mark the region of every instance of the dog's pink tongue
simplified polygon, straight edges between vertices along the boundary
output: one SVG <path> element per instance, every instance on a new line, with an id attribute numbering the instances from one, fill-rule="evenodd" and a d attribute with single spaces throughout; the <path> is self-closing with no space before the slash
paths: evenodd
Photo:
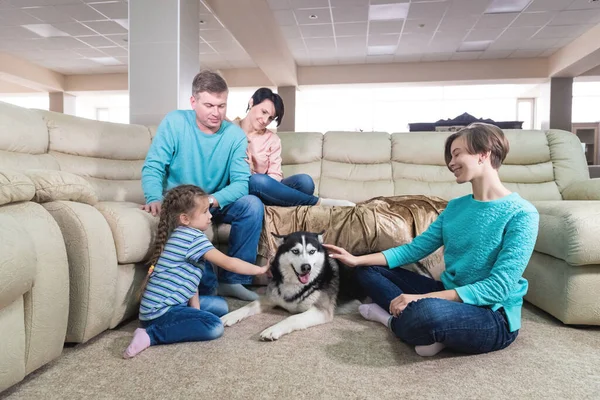
<path id="1" fill-rule="evenodd" d="M 308 282 L 310 275 L 310 273 L 306 273 L 308 274 L 300 275 L 299 280 L 300 278 L 301 283 L 306 284 Z"/>

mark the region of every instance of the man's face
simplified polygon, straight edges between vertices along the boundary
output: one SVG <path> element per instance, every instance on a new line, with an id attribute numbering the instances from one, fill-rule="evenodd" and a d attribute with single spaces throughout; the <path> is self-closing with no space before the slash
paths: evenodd
<path id="1" fill-rule="evenodd" d="M 192 108 L 195 110 L 198 125 L 201 130 L 211 132 L 213 133 L 219 130 L 226 113 L 227 105 L 228 92 L 226 91 L 221 93 L 199 92 L 196 97 L 192 96 L 190 100 Z"/>

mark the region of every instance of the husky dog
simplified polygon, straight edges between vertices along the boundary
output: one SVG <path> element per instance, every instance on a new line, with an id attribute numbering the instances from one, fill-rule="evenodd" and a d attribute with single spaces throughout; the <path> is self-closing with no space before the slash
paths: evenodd
<path id="1" fill-rule="evenodd" d="M 351 283 L 353 274 L 349 267 L 344 266 L 340 267 L 336 261 L 328 256 L 327 250 L 323 246 L 323 233 L 296 232 L 285 236 L 274 235 L 278 242 L 278 249 L 271 265 L 272 280 L 267 287 L 266 295 L 243 307 L 220 317 L 225 327 L 230 326 L 244 319 L 278 306 L 294 314 L 260 333 L 261 340 L 276 340 L 289 333 L 332 321 L 340 288 L 340 281 L 348 281 L 350 285 L 341 285 L 353 292 L 348 298 L 362 298 L 357 285 Z"/>

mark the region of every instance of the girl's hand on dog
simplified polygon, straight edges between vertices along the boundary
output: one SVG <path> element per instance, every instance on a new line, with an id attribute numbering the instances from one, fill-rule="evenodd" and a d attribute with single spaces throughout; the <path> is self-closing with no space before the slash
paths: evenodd
<path id="1" fill-rule="evenodd" d="M 344 264 L 350 267 L 354 267 L 358 265 L 358 257 L 351 254 L 346 250 L 340 247 L 334 245 L 328 244 L 324 244 L 322 245 L 330 251 L 329 255 L 330 257 L 340 261 Z"/>
<path id="2" fill-rule="evenodd" d="M 425 297 L 424 295 L 406 294 L 402 294 L 391 301 L 389 311 L 394 317 L 398 317 L 403 311 L 407 306 L 410 303 Z"/>

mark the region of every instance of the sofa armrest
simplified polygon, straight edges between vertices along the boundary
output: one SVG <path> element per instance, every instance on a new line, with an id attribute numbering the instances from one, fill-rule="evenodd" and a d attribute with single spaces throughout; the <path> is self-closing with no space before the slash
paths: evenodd
<path id="1" fill-rule="evenodd" d="M 574 266 L 595 265 L 600 264 L 600 247 L 598 243 L 600 236 L 600 201 L 564 201 L 543 201 L 533 202 L 540 215 L 539 233 L 535 247 L 536 251 L 564 260 L 569 264 Z"/>
<path id="2" fill-rule="evenodd" d="M 13 170 L 3 169 L 0 172 L 0 206 L 6 204 L 30 200 L 34 197 L 35 191 L 35 187 L 32 181 L 22 173 Z"/>
<path id="3" fill-rule="evenodd" d="M 93 205 L 99 201 L 95 191 L 90 183 L 82 177 L 68 172 L 57 170 L 52 170 L 30 169 L 23 172 L 28 177 L 29 177 L 35 186 L 35 194 L 33 198 L 35 202 L 42 203 L 62 200 L 65 201 L 71 201 Z"/>
<path id="4" fill-rule="evenodd" d="M 31 290 L 36 272 L 36 258 L 32 241 L 29 235 L 17 220 L 10 215 L 4 214 L 0 211 L 0 254 L 2 258 L 0 262 L 0 309 L 1 310 L 11 304 L 18 298 Z"/>
<path id="5" fill-rule="evenodd" d="M 564 200 L 600 200 L 600 178 L 578 181 L 573 183 L 563 190 L 562 195 Z"/>

